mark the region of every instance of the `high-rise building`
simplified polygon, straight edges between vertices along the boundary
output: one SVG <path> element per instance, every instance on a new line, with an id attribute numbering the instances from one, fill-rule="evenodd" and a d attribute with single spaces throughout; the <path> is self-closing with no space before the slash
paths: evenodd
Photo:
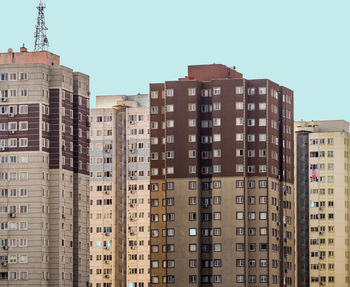
<path id="1" fill-rule="evenodd" d="M 97 96 L 96 109 L 91 110 L 91 120 L 92 124 L 91 133 L 91 201 L 90 211 L 91 215 L 91 250 L 91 279 L 92 287 L 106 287 L 110 286 L 121 287 L 147 287 L 149 283 L 149 187 L 150 180 L 149 173 L 149 96 L 139 94 L 135 96 Z"/>
<path id="2" fill-rule="evenodd" d="M 320 286 L 350 286 L 349 277 L 349 255 L 350 251 L 349 240 L 349 180 L 350 126 L 347 121 L 303 121 L 295 123 L 295 137 L 296 169 L 295 173 L 296 183 L 297 244 L 297 271 L 299 287 Z"/>
<path id="3" fill-rule="evenodd" d="M 233 68 L 214 64 L 188 67 L 188 76 L 179 80 L 150 85 L 151 145 L 151 286 L 248 286 L 294 286 L 294 241 L 293 188 L 294 180 L 293 165 L 293 94 L 291 90 L 266 79 L 246 80 Z"/>
<path id="4" fill-rule="evenodd" d="M 29 52 L 22 46 L 20 53 L 14 53 L 11 48 L 7 53 L 0 53 L 0 286 L 87 286 L 89 278 L 89 238 L 88 234 L 89 222 L 89 214 L 88 131 L 89 99 L 89 77 L 61 65 L 59 56 L 48 52 Z"/>

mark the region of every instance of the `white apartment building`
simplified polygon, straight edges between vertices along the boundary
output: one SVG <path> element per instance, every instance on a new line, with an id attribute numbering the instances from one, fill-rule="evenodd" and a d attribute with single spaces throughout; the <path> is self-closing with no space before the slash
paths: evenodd
<path id="1" fill-rule="evenodd" d="M 349 238 L 349 176 L 350 130 L 348 121 L 319 121 L 295 122 L 296 140 L 296 170 L 297 236 L 298 255 L 297 257 L 298 287 L 315 286 L 350 286 L 349 275 L 349 257 L 350 253 Z"/>
<path id="2" fill-rule="evenodd" d="M 91 283 L 93 287 L 108 287 L 113 286 L 144 287 L 148 286 L 149 280 L 149 112 L 148 95 L 139 95 L 133 96 L 97 96 L 96 108 L 91 111 L 91 178 L 90 201 L 91 222 L 90 229 L 91 233 L 90 266 Z"/>

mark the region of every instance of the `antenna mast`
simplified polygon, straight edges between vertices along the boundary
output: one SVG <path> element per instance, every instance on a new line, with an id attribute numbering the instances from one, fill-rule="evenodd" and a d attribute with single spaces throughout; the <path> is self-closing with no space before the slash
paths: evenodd
<path id="1" fill-rule="evenodd" d="M 38 14 L 36 28 L 34 38 L 35 36 L 35 45 L 34 50 L 37 51 L 47 51 L 49 46 L 49 42 L 47 36 L 47 32 L 48 28 L 46 27 L 45 20 L 44 9 L 47 7 L 43 4 L 42 0 L 40 0 L 39 6 L 37 7 L 38 11 Z"/>

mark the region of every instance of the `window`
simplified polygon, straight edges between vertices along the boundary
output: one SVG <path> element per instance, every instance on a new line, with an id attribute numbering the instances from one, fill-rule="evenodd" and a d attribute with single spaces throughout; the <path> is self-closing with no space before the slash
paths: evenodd
<path id="1" fill-rule="evenodd" d="M 189 88 L 188 91 L 188 96 L 195 96 L 196 94 L 196 88 Z"/>
<path id="2" fill-rule="evenodd" d="M 218 111 L 221 110 L 221 103 L 219 102 L 214 102 L 213 105 L 213 109 L 214 111 Z"/>
<path id="3" fill-rule="evenodd" d="M 188 141 L 191 142 L 196 142 L 196 135 L 189 135 L 188 137 Z"/>
<path id="4" fill-rule="evenodd" d="M 250 165 L 249 167 L 248 165 L 248 173 L 254 173 L 255 171 L 255 166 L 254 165 Z"/>
<path id="5" fill-rule="evenodd" d="M 266 91 L 267 91 L 266 87 L 260 87 L 259 90 L 259 95 L 266 95 Z"/>
<path id="6" fill-rule="evenodd" d="M 244 275 L 237 275 L 236 278 L 236 282 L 239 283 L 244 283 Z"/>
<path id="7" fill-rule="evenodd" d="M 214 134 L 213 137 L 213 141 L 216 142 L 220 142 L 221 140 L 221 134 Z"/>
<path id="8" fill-rule="evenodd" d="M 266 110 L 266 103 L 259 103 L 259 110 Z"/>
<path id="9" fill-rule="evenodd" d="M 192 252 L 196 252 L 197 248 L 197 245 L 195 244 L 189 244 L 189 251 Z"/>
<path id="10" fill-rule="evenodd" d="M 19 130 L 22 131 L 27 131 L 28 129 L 28 122 L 19 122 Z"/>
<path id="11" fill-rule="evenodd" d="M 243 125 L 243 118 L 236 118 L 236 125 L 239 126 Z"/>
<path id="12" fill-rule="evenodd" d="M 196 104 L 188 104 L 188 111 L 196 111 Z"/>
<path id="13" fill-rule="evenodd" d="M 266 142 L 266 134 L 259 134 L 259 141 L 262 142 Z"/>
<path id="14" fill-rule="evenodd" d="M 167 105 L 167 112 L 174 112 L 174 105 Z"/>
<path id="15" fill-rule="evenodd" d="M 19 141 L 19 147 L 28 147 L 28 139 L 26 138 L 20 138 Z"/>
<path id="16" fill-rule="evenodd" d="M 235 91 L 236 89 L 236 94 L 243 94 L 244 91 L 243 87 L 236 87 Z"/>
<path id="17" fill-rule="evenodd" d="M 190 228 L 189 231 L 189 235 L 192 236 L 196 236 L 197 234 L 197 229 L 195 228 Z"/>
<path id="18" fill-rule="evenodd" d="M 259 126 L 266 126 L 266 118 L 260 118 L 259 121 Z"/>
<path id="19" fill-rule="evenodd" d="M 28 95 L 28 90 L 24 89 L 22 89 L 21 92 L 21 97 L 27 97 Z"/>
<path id="20" fill-rule="evenodd" d="M 248 95 L 254 95 L 255 93 L 255 88 L 248 88 Z"/>
<path id="21" fill-rule="evenodd" d="M 196 119 L 189 119 L 188 122 L 188 126 L 191 127 L 195 127 L 196 125 Z"/>
<path id="22" fill-rule="evenodd" d="M 166 127 L 167 125 L 167 128 L 171 128 L 174 127 L 174 120 L 167 120 L 166 124 L 167 123 Z"/>
<path id="23" fill-rule="evenodd" d="M 158 107 L 154 106 L 156 107 L 151 107 L 151 114 L 158 114 Z"/>
<path id="24" fill-rule="evenodd" d="M 244 106 L 243 102 L 236 102 L 236 110 L 243 110 Z M 214 109 L 215 111 L 215 108 Z"/>
<path id="25" fill-rule="evenodd" d="M 255 126 L 255 119 L 248 119 L 248 126 Z"/>
<path id="26" fill-rule="evenodd" d="M 220 95 L 221 93 L 221 88 L 219 87 L 214 87 L 213 90 L 213 94 L 216 95 Z"/>
<path id="27" fill-rule="evenodd" d="M 221 126 L 221 118 L 213 118 L 213 126 Z"/>
<path id="28" fill-rule="evenodd" d="M 253 103 L 249 103 L 248 106 L 248 110 L 250 111 L 255 110 L 255 104 Z"/>
<path id="29" fill-rule="evenodd" d="M 244 218 L 244 213 L 242 212 L 236 212 L 236 219 L 239 220 L 243 220 Z"/>
<path id="30" fill-rule="evenodd" d="M 174 95 L 174 90 L 172 89 L 166 89 L 166 96 L 169 97 L 173 97 Z"/>
<path id="31" fill-rule="evenodd" d="M 236 133 L 236 141 L 243 141 L 243 133 Z"/>
<path id="32" fill-rule="evenodd" d="M 151 91 L 151 98 L 153 99 L 157 99 L 158 97 L 158 91 Z"/>
<path id="33" fill-rule="evenodd" d="M 248 134 L 248 142 L 255 142 L 255 135 L 254 134 L 250 134 L 249 136 Z"/>
<path id="34" fill-rule="evenodd" d="M 20 105 L 19 108 L 19 114 L 28 114 L 28 105 Z"/>
<path id="35" fill-rule="evenodd" d="M 236 172 L 243 172 L 244 171 L 243 166 L 242 164 L 237 164 L 236 167 Z"/>

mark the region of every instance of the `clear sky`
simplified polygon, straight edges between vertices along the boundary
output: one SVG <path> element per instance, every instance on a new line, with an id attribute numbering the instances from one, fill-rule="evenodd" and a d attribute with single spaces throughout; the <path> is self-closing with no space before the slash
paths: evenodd
<path id="1" fill-rule="evenodd" d="M 350 22 L 350 0 L 326 1 L 322 0 L 168 0 L 44 0 L 47 6 L 46 13 L 50 51 L 60 55 L 62 64 L 91 75 L 92 106 L 96 95 L 148 93 L 149 82 L 162 82 L 166 80 L 174 80 L 187 74 L 187 64 L 202 64 L 219 63 L 236 67 L 247 79 L 260 78 L 268 78 L 295 91 L 295 120 L 339 119 L 350 120 L 350 90 L 347 86 L 350 74 L 350 38 L 349 34 Z M 40 0 L 2 0 L 0 6 L 1 16 L 0 51 L 4 52 L 11 47 L 17 52 L 23 42 L 32 51 L 34 44 L 34 31 L 37 13 L 36 6 Z"/>

